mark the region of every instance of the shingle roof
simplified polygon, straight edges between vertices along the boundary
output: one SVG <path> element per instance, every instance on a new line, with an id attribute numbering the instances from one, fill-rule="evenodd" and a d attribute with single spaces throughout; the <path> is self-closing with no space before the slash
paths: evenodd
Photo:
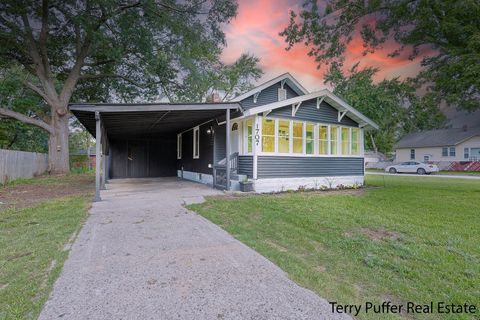
<path id="1" fill-rule="evenodd" d="M 470 138 L 475 136 L 480 135 L 480 128 L 469 128 L 466 130 L 462 128 L 452 128 L 448 129 L 432 130 L 409 134 L 402 138 L 394 147 L 395 149 L 402 148 L 425 147 L 450 146 L 456 145 Z"/>

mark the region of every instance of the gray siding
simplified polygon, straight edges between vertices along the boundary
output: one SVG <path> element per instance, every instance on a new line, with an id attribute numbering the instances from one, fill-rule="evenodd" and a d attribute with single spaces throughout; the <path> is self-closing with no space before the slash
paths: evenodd
<path id="1" fill-rule="evenodd" d="M 214 128 L 215 132 L 214 137 L 215 135 L 215 163 L 217 163 L 223 159 L 226 158 L 226 130 L 225 132 L 226 125 L 218 126 L 217 124 Z"/>
<path id="2" fill-rule="evenodd" d="M 247 175 L 247 177 L 252 178 L 253 176 L 253 156 L 239 156 L 238 159 L 238 173 L 240 174 Z"/>
<path id="3" fill-rule="evenodd" d="M 248 109 L 271 103 L 278 101 L 278 87 L 279 89 L 282 83 L 278 82 L 260 92 L 257 99 L 257 103 L 253 103 L 253 95 L 241 101 L 240 103 L 243 109 L 247 110 Z M 287 84 L 285 84 L 284 87 L 287 91 L 287 99 L 293 98 L 299 95 Z"/>
<path id="4" fill-rule="evenodd" d="M 213 139 L 212 135 L 207 133 L 207 130 L 213 125 L 213 121 L 200 126 L 199 129 L 200 138 L 199 143 L 199 159 L 193 159 L 193 129 L 187 131 L 182 134 L 182 159 L 177 160 L 177 169 L 187 171 L 208 174 L 212 174 L 212 169 L 208 167 L 209 164 L 213 164 Z"/>
<path id="5" fill-rule="evenodd" d="M 334 157 L 302 157 L 280 156 L 258 156 L 257 178 L 307 177 L 322 176 L 335 176 L 360 175 L 364 174 L 364 158 Z"/>
<path id="6" fill-rule="evenodd" d="M 316 122 L 330 123 L 335 124 L 339 124 L 338 119 L 338 110 L 334 108 L 326 102 L 322 102 L 319 109 L 316 108 L 316 98 L 309 100 L 302 102 L 302 103 L 295 116 L 296 117 L 292 117 L 292 109 L 291 105 L 281 108 L 272 111 L 268 116 L 273 117 L 278 117 L 302 120 Z M 348 114 L 344 116 L 340 124 L 351 126 L 359 126 L 356 122 L 349 118 L 348 119 Z"/>

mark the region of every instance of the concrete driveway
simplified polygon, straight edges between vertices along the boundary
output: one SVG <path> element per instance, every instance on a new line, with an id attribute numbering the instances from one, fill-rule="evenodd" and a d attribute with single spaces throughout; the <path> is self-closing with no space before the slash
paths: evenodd
<path id="1" fill-rule="evenodd" d="M 206 186 L 170 178 L 155 179 L 113 180 L 102 194 L 103 201 L 93 204 L 90 216 L 71 249 L 69 257 L 49 299 L 40 315 L 40 319 L 262 319 L 351 319 L 343 315 L 332 314 L 330 305 L 312 292 L 296 285 L 278 267 L 219 228 L 202 217 L 185 209 L 182 203 L 201 201 L 203 195 L 212 195 L 220 193 Z"/>

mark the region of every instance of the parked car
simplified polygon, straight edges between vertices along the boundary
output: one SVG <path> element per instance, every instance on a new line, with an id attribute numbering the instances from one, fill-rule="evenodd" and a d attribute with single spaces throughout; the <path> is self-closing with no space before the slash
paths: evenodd
<path id="1" fill-rule="evenodd" d="M 439 170 L 437 166 L 433 164 L 429 164 L 412 161 L 410 162 L 403 162 L 399 164 L 386 167 L 384 171 L 391 173 L 391 174 L 400 173 L 415 173 L 423 175 L 424 174 L 429 174 L 433 172 L 438 172 Z"/>

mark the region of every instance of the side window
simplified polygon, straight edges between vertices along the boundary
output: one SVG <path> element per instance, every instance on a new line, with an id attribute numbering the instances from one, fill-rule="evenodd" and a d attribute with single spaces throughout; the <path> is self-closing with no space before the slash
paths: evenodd
<path id="1" fill-rule="evenodd" d="M 410 152 L 410 159 L 413 160 L 415 159 L 415 149 L 411 149 Z"/>
<path id="2" fill-rule="evenodd" d="M 307 123 L 306 126 L 306 144 L 305 142 L 306 148 L 306 154 L 314 154 L 314 131 L 315 125 L 311 123 Z"/>
<path id="3" fill-rule="evenodd" d="M 319 139 L 319 145 L 318 143 L 319 153 L 321 155 L 327 155 L 328 153 L 328 126 L 324 125 L 320 125 L 319 127 L 319 131 L 318 135 Z M 335 140 L 335 144 L 336 146 L 336 142 Z"/>
<path id="4" fill-rule="evenodd" d="M 469 148 L 464 148 L 464 159 L 468 159 L 470 157 L 469 154 Z"/>
<path id="5" fill-rule="evenodd" d="M 246 152 L 248 153 L 252 153 L 253 149 L 253 119 L 248 119 L 245 121 L 246 131 L 245 129 L 246 141 Z"/>
<path id="6" fill-rule="evenodd" d="M 177 159 L 181 159 L 182 157 L 182 134 L 178 134 L 177 137 Z"/>
<path id="7" fill-rule="evenodd" d="M 198 159 L 199 157 L 199 139 L 200 141 L 199 132 L 199 127 L 195 127 L 193 130 L 193 157 L 194 159 Z"/>
<path id="8" fill-rule="evenodd" d="M 456 148 L 454 147 L 450 147 L 449 152 L 449 156 L 451 157 L 455 157 L 456 155 Z"/>
<path id="9" fill-rule="evenodd" d="M 342 151 L 342 155 L 349 155 L 350 153 L 350 133 L 349 128 L 343 127 L 341 129 L 341 141 Z"/>
<path id="10" fill-rule="evenodd" d="M 442 157 L 447 157 L 448 155 L 448 147 L 443 147 L 442 150 Z"/>

